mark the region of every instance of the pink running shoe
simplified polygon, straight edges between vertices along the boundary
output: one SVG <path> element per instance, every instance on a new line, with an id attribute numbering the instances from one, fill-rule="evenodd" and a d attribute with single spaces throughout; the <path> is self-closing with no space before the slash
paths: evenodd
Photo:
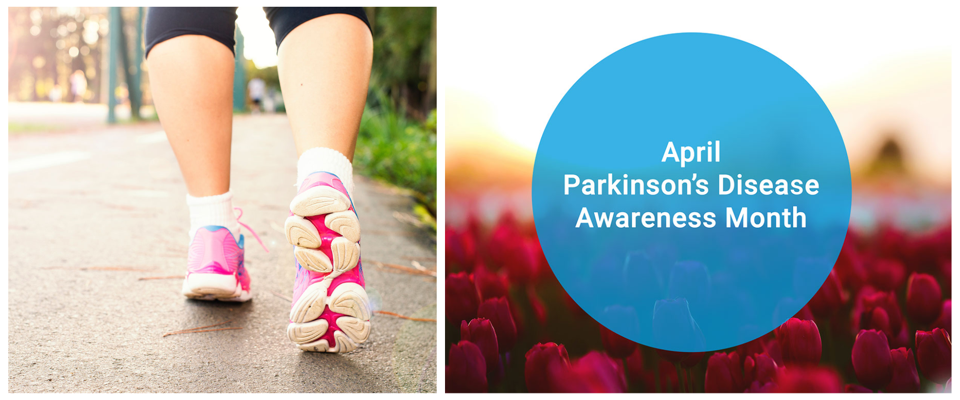
<path id="1" fill-rule="evenodd" d="M 286 221 L 285 230 L 288 241 L 293 244 L 297 267 L 297 272 L 287 333 L 290 339 L 305 351 L 334 352 L 350 352 L 368 339 L 371 330 L 369 301 L 366 293 L 360 257 L 360 230 L 359 221 L 351 200 L 339 178 L 328 172 L 316 172 L 306 178 L 291 205 L 291 214 Z"/>
<path id="2" fill-rule="evenodd" d="M 200 300 L 215 300 L 237 302 L 245 302 L 251 298 L 250 285 L 250 277 L 244 266 L 244 236 L 240 234 L 240 239 L 236 241 L 230 230 L 221 226 L 206 226 L 197 230 L 189 249 L 186 276 L 184 280 L 182 292 L 188 298 Z M 250 231 L 259 242 L 260 240 L 256 233 L 245 224 L 239 223 Z"/>

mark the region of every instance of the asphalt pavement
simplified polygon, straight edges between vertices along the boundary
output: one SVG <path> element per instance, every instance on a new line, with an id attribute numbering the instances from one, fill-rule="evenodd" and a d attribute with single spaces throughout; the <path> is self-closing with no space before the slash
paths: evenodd
<path id="1" fill-rule="evenodd" d="M 188 213 L 183 182 L 175 158 L 158 123 L 123 124 L 109 127 L 93 125 L 79 131 L 17 134 L 9 137 L 9 391 L 14 392 L 435 392 L 437 371 L 437 324 L 374 313 L 372 337 L 357 350 L 346 354 L 303 353 L 285 337 L 295 272 L 294 256 L 282 230 L 289 202 L 295 194 L 296 155 L 288 123 L 282 114 L 235 117 L 232 173 L 234 204 L 244 209 L 243 221 L 257 231 L 271 252 L 267 253 L 247 234 L 246 264 L 252 279 L 253 300 L 241 304 L 187 300 L 180 293 L 188 245 Z M 363 226 L 362 257 L 367 287 L 374 309 L 419 318 L 436 319 L 436 279 L 428 274 L 436 269 L 436 236 L 410 215 L 414 199 L 402 190 L 357 175 L 354 201 Z M 226 323 L 213 328 L 241 328 L 164 336 L 168 332 Z M 412 273 L 389 265 L 402 266 L 421 273 Z"/>

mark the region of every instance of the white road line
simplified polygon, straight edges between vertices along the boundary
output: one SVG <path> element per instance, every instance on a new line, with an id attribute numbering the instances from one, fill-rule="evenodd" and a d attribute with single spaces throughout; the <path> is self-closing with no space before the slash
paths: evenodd
<path id="1" fill-rule="evenodd" d="M 154 132 L 155 133 L 142 134 L 136 137 L 135 140 L 138 143 L 143 144 L 147 144 L 158 143 L 167 141 L 166 135 L 164 131 Z"/>
<path id="2" fill-rule="evenodd" d="M 9 161 L 9 174 L 43 168 L 61 165 L 79 161 L 87 159 L 91 157 L 91 153 L 80 151 L 65 151 L 54 153 L 41 155 L 23 158 Z"/>

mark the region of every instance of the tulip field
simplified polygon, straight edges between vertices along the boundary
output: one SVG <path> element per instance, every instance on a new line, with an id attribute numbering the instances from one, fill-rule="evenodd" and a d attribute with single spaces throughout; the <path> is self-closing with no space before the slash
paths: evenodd
<path id="1" fill-rule="evenodd" d="M 577 306 L 554 277 L 541 250 L 531 219 L 522 220 L 508 209 L 482 221 L 474 212 L 464 222 L 445 227 L 446 271 L 446 391 L 451 392 L 938 392 L 951 391 L 951 227 L 948 220 L 930 223 L 919 229 L 905 229 L 883 221 L 868 229 L 850 228 L 834 268 L 816 295 L 798 313 L 769 334 L 735 348 L 703 353 L 682 353 L 663 351 L 637 344 L 603 328 Z"/>

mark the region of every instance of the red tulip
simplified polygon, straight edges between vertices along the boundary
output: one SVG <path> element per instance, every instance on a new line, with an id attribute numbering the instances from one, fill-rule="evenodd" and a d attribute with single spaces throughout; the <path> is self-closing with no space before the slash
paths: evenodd
<path id="1" fill-rule="evenodd" d="M 811 320 L 807 321 L 795 318 L 791 318 L 776 329 L 776 336 L 781 348 L 783 360 L 787 365 L 815 365 L 819 363 L 821 355 L 822 347 L 820 335 L 818 328 L 815 322 Z"/>
<path id="2" fill-rule="evenodd" d="M 918 236 L 908 243 L 906 255 L 909 261 L 909 266 L 914 270 L 920 272 L 930 272 L 935 271 L 938 264 L 951 258 L 951 226 L 947 224 L 939 228 Z"/>
<path id="3" fill-rule="evenodd" d="M 916 352 L 917 362 L 923 375 L 928 379 L 939 384 L 944 384 L 951 376 L 951 340 L 949 334 L 944 330 L 940 328 L 935 328 L 931 331 L 921 331 L 919 329 L 916 333 Z"/>
<path id="4" fill-rule="evenodd" d="M 747 357 L 762 353 L 765 351 L 764 345 L 764 341 L 768 337 L 765 335 L 746 343 L 739 345 L 736 350 L 740 356 L 740 358 L 746 360 Z"/>
<path id="5" fill-rule="evenodd" d="M 910 393 L 919 392 L 920 388 L 919 378 L 914 359 L 914 354 L 912 350 L 901 347 L 890 351 L 893 369 L 892 379 L 885 389 L 886 392 Z"/>
<path id="6" fill-rule="evenodd" d="M 499 350 L 504 353 L 509 351 L 516 344 L 517 338 L 517 328 L 512 316 L 509 303 L 504 296 L 499 298 L 489 299 L 481 303 L 477 312 L 477 316 L 488 319 L 492 324 L 496 331 L 499 345 Z"/>
<path id="7" fill-rule="evenodd" d="M 906 276 L 906 269 L 901 261 L 894 259 L 880 259 L 873 262 L 868 276 L 871 284 L 877 288 L 884 291 L 891 291 L 899 289 L 903 283 Z"/>
<path id="8" fill-rule="evenodd" d="M 902 326 L 902 315 L 894 293 L 892 292 L 873 292 L 860 297 L 859 312 L 859 329 L 869 329 L 882 330 L 888 337 L 892 337 L 899 333 Z M 879 308 L 882 312 L 877 311 Z"/>
<path id="9" fill-rule="evenodd" d="M 647 390 L 653 392 L 659 387 L 659 391 L 669 393 L 678 392 L 681 390 L 679 382 L 679 376 L 674 365 L 666 360 L 660 359 L 656 365 L 657 371 L 642 371 L 644 386 Z M 659 381 L 655 378 L 659 373 Z"/>
<path id="10" fill-rule="evenodd" d="M 859 385 L 853 384 L 848 384 L 844 386 L 844 392 L 847 393 L 874 393 L 873 391 L 865 387 Z"/>
<path id="11" fill-rule="evenodd" d="M 477 264 L 473 272 L 473 278 L 481 301 L 491 298 L 507 296 L 509 293 L 507 281 L 503 275 L 492 272 L 486 268 L 483 264 Z"/>
<path id="12" fill-rule="evenodd" d="M 613 357 L 618 359 L 627 357 L 634 352 L 637 346 L 637 343 L 630 340 L 619 335 L 600 324 L 599 323 L 601 341 L 605 350 Z"/>
<path id="13" fill-rule="evenodd" d="M 472 279 L 467 273 L 462 272 L 448 275 L 446 279 L 446 316 L 451 323 L 458 325 L 461 321 L 473 319 L 477 316 L 477 311 L 479 303 L 479 297 Z"/>
<path id="14" fill-rule="evenodd" d="M 571 363 L 570 368 L 565 370 L 560 379 L 555 383 L 558 391 L 569 393 L 621 393 L 626 391 L 626 383 L 622 363 L 603 353 L 596 351 L 592 351 L 583 357 Z"/>
<path id="15" fill-rule="evenodd" d="M 938 319 L 932 324 L 932 328 L 933 327 L 941 328 L 952 334 L 951 327 L 951 299 L 946 299 L 942 304 L 940 315 Z"/>
<path id="16" fill-rule="evenodd" d="M 449 365 L 446 366 L 445 376 L 446 380 L 446 391 L 455 393 L 469 393 L 486 392 L 488 387 L 486 373 L 486 367 L 483 355 L 477 345 L 467 341 L 460 341 L 459 343 L 451 346 L 449 358 Z"/>
<path id="17" fill-rule="evenodd" d="M 739 357 L 735 351 L 730 353 L 714 353 L 708 360 L 707 368 L 704 383 L 705 391 L 709 393 L 721 393 L 742 392 L 745 388 L 744 380 Z"/>
<path id="18" fill-rule="evenodd" d="M 835 313 L 846 301 L 843 291 L 841 281 L 836 271 L 832 270 L 819 290 L 807 304 L 812 312 L 816 315 L 826 316 Z"/>
<path id="19" fill-rule="evenodd" d="M 927 325 L 933 322 L 939 317 L 941 310 L 941 290 L 940 286 L 932 276 L 925 274 L 912 273 L 907 284 L 906 303 L 908 315 L 921 325 Z"/>
<path id="20" fill-rule="evenodd" d="M 834 268 L 841 282 L 842 286 L 851 290 L 858 290 L 866 280 L 866 272 L 863 263 L 863 257 L 854 247 L 850 241 L 850 236 L 848 232 L 848 239 L 844 242 Z"/>
<path id="21" fill-rule="evenodd" d="M 478 318 L 470 321 L 462 321 L 460 329 L 461 335 L 461 340 L 469 341 L 475 344 L 480 348 L 485 360 L 488 374 L 495 372 L 498 368 L 499 364 L 499 356 L 497 336 L 494 328 L 489 320 L 482 318 Z"/>
<path id="22" fill-rule="evenodd" d="M 893 368 L 890 348 L 886 336 L 882 331 L 872 330 L 862 330 L 857 336 L 852 351 L 852 362 L 856 376 L 861 384 L 873 390 L 878 390 L 890 382 L 893 372 Z"/>
<path id="23" fill-rule="evenodd" d="M 770 357 L 778 366 L 782 366 L 783 364 L 782 352 L 778 340 L 773 336 L 765 335 L 737 347 L 737 351 L 740 356 L 740 358 L 745 360 L 747 356 L 754 356 L 763 353 Z"/>
<path id="24" fill-rule="evenodd" d="M 777 381 L 777 391 L 781 393 L 838 393 L 842 391 L 841 380 L 836 371 L 831 368 L 814 366 L 800 366 L 798 367 L 788 367 L 778 369 Z"/>
<path id="25" fill-rule="evenodd" d="M 462 271 L 471 271 L 476 260 L 476 244 L 475 239 L 469 231 L 459 232 L 456 229 L 447 227 L 445 234 L 445 246 L 448 266 L 456 266 Z"/>
<path id="26" fill-rule="evenodd" d="M 525 380 L 528 391 L 534 393 L 549 393 L 558 391 L 554 384 L 556 374 L 561 374 L 570 366 L 569 359 L 567 352 L 563 345 L 558 345 L 555 343 L 538 343 L 525 354 L 526 360 L 524 370 Z"/>
<path id="27" fill-rule="evenodd" d="M 504 265 L 515 257 L 515 252 L 522 237 L 520 233 L 518 224 L 512 213 L 507 212 L 501 215 L 490 235 L 488 243 L 486 247 L 492 260 L 498 265 Z"/>
<path id="28" fill-rule="evenodd" d="M 644 363 L 643 356 L 639 346 L 635 348 L 633 353 L 624 360 L 627 367 L 628 379 L 631 382 L 641 382 L 644 378 L 644 369 L 643 365 Z"/>
<path id="29" fill-rule="evenodd" d="M 775 380 L 778 368 L 777 364 L 768 355 L 760 353 L 753 356 L 748 356 L 744 362 L 744 373 L 746 382 L 758 382 L 762 385 Z"/>

